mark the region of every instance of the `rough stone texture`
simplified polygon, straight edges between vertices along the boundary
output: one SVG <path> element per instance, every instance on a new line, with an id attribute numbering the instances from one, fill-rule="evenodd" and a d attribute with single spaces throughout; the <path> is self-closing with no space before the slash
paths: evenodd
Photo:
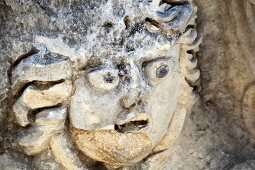
<path id="1" fill-rule="evenodd" d="M 245 161 L 254 159 L 254 140 L 252 135 L 246 127 L 243 117 L 242 102 L 244 94 L 248 86 L 254 81 L 253 70 L 255 68 L 252 59 L 254 59 L 254 35 L 251 28 L 255 28 L 250 24 L 248 24 L 245 4 L 250 1 L 234 1 L 228 0 L 221 1 L 203 0 L 196 0 L 195 2 L 198 6 L 198 27 L 199 31 L 203 36 L 203 42 L 201 46 L 198 59 L 201 72 L 201 85 L 200 100 L 190 117 L 186 118 L 185 126 L 173 159 L 173 169 L 231 169 L 235 167 L 237 169 L 252 169 L 252 163 Z M 253 47 L 248 49 L 249 45 Z M 242 17 L 236 18 L 237 15 Z M 255 19 L 250 15 L 253 20 Z"/>
<path id="2" fill-rule="evenodd" d="M 54 169 L 60 166 L 69 169 L 91 169 L 100 167 L 109 169 L 126 168 L 153 169 L 157 167 L 167 168 L 167 164 L 173 145 L 180 134 L 186 116 L 190 111 L 197 98 L 196 93 L 200 71 L 196 68 L 197 60 L 195 54 L 201 41 L 195 28 L 195 21 L 197 10 L 196 6 L 191 2 L 169 2 L 165 3 L 133 0 L 123 1 L 91 1 L 61 2 L 57 1 L 45 2 L 29 0 L 20 2 L 5 0 L 3 4 L 7 11 L 2 17 L 11 17 L 3 21 L 3 33 L 8 30 L 9 36 L 4 36 L 2 44 L 9 45 L 1 49 L 1 55 L 6 56 L 10 61 L 10 67 L 7 71 L 9 80 L 9 90 L 6 100 L 8 104 L 5 117 L 5 124 L 11 126 L 6 129 L 6 139 L 3 144 L 11 154 L 26 153 L 25 157 L 33 159 L 30 166 L 41 169 L 48 164 Z M 63 111 L 59 110 L 63 106 Z"/>
<path id="3" fill-rule="evenodd" d="M 254 18 L 249 8 L 255 8 L 248 3 L 255 1 L 243 0 L 236 1 L 230 0 L 224 0 L 220 1 L 210 0 L 194 0 L 198 7 L 198 20 L 197 18 L 198 29 L 203 38 L 203 43 L 200 48 L 198 56 L 198 62 L 201 73 L 200 83 L 201 81 L 200 99 L 194 109 L 192 114 L 186 118 L 183 131 L 178 143 L 175 147 L 170 163 L 171 169 L 195 169 L 254 169 L 254 162 L 249 160 L 255 160 L 255 142 L 252 135 L 253 131 L 252 127 L 246 124 L 243 118 L 243 111 L 242 104 L 246 89 L 253 84 L 254 78 L 254 34 L 252 33 L 254 28 L 252 21 L 246 18 Z M 8 89 L 8 78 L 7 71 L 9 67 L 17 58 L 31 49 L 31 45 L 34 29 L 40 27 L 39 31 L 42 35 L 55 38 L 54 33 L 63 28 L 62 22 L 66 19 L 49 21 L 47 16 L 54 18 L 54 8 L 50 7 L 57 5 L 52 2 L 41 1 L 40 5 L 35 5 L 33 1 L 25 1 L 20 4 L 10 0 L 5 2 L 0 1 L 0 77 L 0 123 L 2 126 L 0 128 L 1 135 L 0 140 L 0 169 L 46 169 L 61 168 L 54 162 L 49 157 L 46 153 L 36 160 L 42 160 L 43 164 L 40 164 L 32 158 L 11 149 L 10 142 L 16 138 L 15 134 L 20 128 L 10 123 L 12 119 L 8 114 L 7 109 L 10 103 L 6 100 Z M 75 32 L 67 32 L 62 39 L 71 46 L 76 43 L 81 43 L 82 38 L 75 34 Z M 85 30 L 84 25 L 88 25 L 87 20 L 83 19 L 81 24 L 78 20 L 77 24 L 82 26 L 77 31 L 81 32 Z M 38 17 L 36 21 L 24 11 L 28 10 Z M 56 136 L 56 140 L 53 140 L 52 145 L 56 144 L 61 138 Z M 46 23 L 56 26 L 51 28 L 49 32 Z M 64 147 L 68 148 L 68 142 L 63 141 Z M 98 1 L 94 1 L 90 6 L 96 6 Z M 71 50 L 64 52 L 72 54 Z M 63 45 L 60 40 L 58 45 Z M 15 13 L 18 17 L 12 17 Z"/>

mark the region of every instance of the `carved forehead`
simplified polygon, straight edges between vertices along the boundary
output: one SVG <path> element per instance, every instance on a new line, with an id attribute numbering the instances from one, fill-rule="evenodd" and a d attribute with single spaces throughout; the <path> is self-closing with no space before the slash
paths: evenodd
<path id="1" fill-rule="evenodd" d="M 168 44 L 166 44 L 164 45 L 155 46 L 150 48 L 145 48 L 137 49 L 133 51 L 128 52 L 122 52 L 106 51 L 104 54 L 104 51 L 99 52 L 96 54 L 93 53 L 89 54 L 84 54 L 84 56 L 83 58 L 85 62 L 93 61 L 94 60 L 99 61 L 102 63 L 106 63 L 110 61 L 116 62 L 115 61 L 119 62 L 134 61 L 139 61 L 139 60 L 143 61 L 155 59 L 161 57 L 179 57 L 179 56 L 174 54 L 179 53 L 179 46 L 177 45 L 171 46 Z"/>
<path id="2" fill-rule="evenodd" d="M 68 19 L 59 17 L 58 19 L 62 20 L 63 21 L 68 24 L 72 25 L 77 28 L 77 32 L 79 32 L 79 30 L 86 31 L 86 33 L 90 33 L 97 32 L 99 28 L 106 24 L 107 23 L 111 23 L 115 25 L 120 23 L 123 18 L 127 15 L 132 15 L 135 17 L 132 17 L 133 20 L 139 18 L 145 14 L 147 10 L 138 8 L 140 3 L 133 1 L 135 0 L 119 1 L 114 2 L 110 1 L 102 1 L 98 2 L 89 0 L 84 2 L 79 2 L 79 4 L 72 3 L 70 8 L 64 7 L 62 8 L 66 11 L 64 12 L 58 9 L 58 13 L 63 14 L 67 14 L 68 15 Z M 69 14 L 69 12 L 72 12 L 69 17 L 68 12 Z M 72 24 L 75 23 L 75 25 Z M 78 27 L 81 26 L 80 28 Z"/>
<path id="3" fill-rule="evenodd" d="M 91 42 L 85 43 L 80 46 L 76 48 L 72 48 L 65 43 L 61 37 L 54 39 L 49 38 L 40 36 L 37 36 L 35 46 L 42 54 L 46 52 L 47 53 L 49 52 L 65 56 L 76 62 L 77 60 L 85 62 L 92 59 L 98 59 L 102 61 L 105 59 L 109 60 L 122 59 L 129 59 L 133 60 L 146 59 L 153 59 L 159 56 L 169 56 L 172 51 L 179 51 L 179 44 L 173 44 L 173 45 L 168 42 L 167 43 L 161 42 L 150 41 L 152 37 L 142 37 L 140 41 L 133 40 L 132 39 L 133 43 L 125 42 L 121 44 L 115 44 L 113 45 L 111 41 L 105 42 L 108 44 L 103 44 L 102 42 L 98 41 L 93 42 L 93 39 Z M 176 56 L 178 55 L 173 55 Z"/>
<path id="4" fill-rule="evenodd" d="M 8 2 L 14 12 L 16 12 L 19 17 L 15 21 L 16 25 L 22 25 L 22 29 L 16 29 L 16 27 L 10 27 L 9 33 L 15 35 L 27 35 L 25 36 L 18 36 L 12 40 L 20 40 L 29 41 L 28 45 L 35 43 L 37 36 L 47 37 L 53 39 L 60 37 L 68 47 L 71 47 L 79 50 L 83 48 L 83 54 L 85 53 L 102 56 L 106 54 L 110 51 L 117 53 L 128 53 L 136 51 L 147 51 L 152 48 L 166 44 L 175 44 L 180 36 L 180 32 L 177 31 L 169 34 L 166 36 L 164 32 L 151 33 L 147 31 L 146 18 L 154 19 L 154 14 L 156 8 L 152 10 L 149 0 L 127 0 L 123 1 L 111 0 L 93 1 L 93 0 L 65 2 L 52 1 L 45 3 L 46 1 L 27 0 L 26 3 L 16 2 L 18 3 Z M 180 7 L 181 12 L 177 21 L 183 21 L 182 17 L 186 16 L 184 8 Z M 168 11 L 174 13 L 175 8 L 174 5 L 179 0 L 170 0 L 174 2 L 172 10 Z M 59 45 L 60 50 L 57 51 L 64 51 L 66 50 Z M 73 56 L 66 53 L 66 54 L 60 53 L 67 56 Z M 171 22 L 175 26 L 176 21 Z M 169 3 L 171 1 L 164 1 Z M 166 25 L 169 23 L 163 23 Z"/>
<path id="5" fill-rule="evenodd" d="M 150 7 L 148 3 L 131 0 L 126 1 L 117 1 L 112 5 L 111 1 L 103 3 L 92 9 L 88 9 L 87 11 L 84 11 L 87 21 L 89 21 L 91 25 L 87 29 L 88 33 L 83 37 L 84 43 L 84 47 L 88 53 L 95 52 L 102 54 L 92 54 L 95 55 L 103 55 L 109 51 L 119 53 L 125 52 L 126 53 L 133 52 L 138 49 L 142 49 L 146 48 L 150 49 L 161 44 L 173 44 L 177 38 L 177 34 L 173 34 L 170 39 L 159 33 L 155 34 L 149 33 L 146 29 L 147 21 L 146 23 L 146 18 L 150 17 L 151 13 Z"/>
<path id="6" fill-rule="evenodd" d="M 55 0 L 50 1 L 30 0 L 26 0 L 25 2 L 11 1 L 7 1 L 6 3 L 10 8 L 12 13 L 18 16 L 14 18 L 9 18 L 14 20 L 16 25 L 18 26 L 22 25 L 22 29 L 17 29 L 14 27 L 10 27 L 10 32 L 14 35 L 20 32 L 24 34 L 33 32 L 33 34 L 42 35 L 47 35 L 47 37 L 56 37 L 56 35 L 61 34 L 65 35 L 65 40 L 71 43 L 78 43 L 83 41 L 86 35 L 97 31 L 108 20 L 115 24 L 119 23 L 122 18 L 126 15 L 129 15 L 134 20 L 142 18 L 139 16 L 146 16 L 143 14 L 148 12 L 146 5 L 145 5 L 139 1 L 133 0 L 118 1 L 114 0 L 103 0 L 97 1 L 93 0 L 79 1 L 81 0 L 67 1 L 66 2 Z"/>
<path id="7" fill-rule="evenodd" d="M 98 1 L 90 0 L 84 1 L 73 1 L 66 3 L 58 3 L 57 1 L 53 1 L 49 4 L 42 1 L 38 1 L 34 2 L 47 12 L 46 15 L 50 17 L 56 24 L 62 23 L 65 30 L 68 31 L 75 31 L 77 34 L 84 35 L 95 32 L 106 23 L 109 22 L 113 23 L 114 25 L 118 25 L 125 16 L 129 16 L 132 21 L 137 22 L 142 21 L 145 16 L 148 16 L 150 9 L 148 3 L 142 1 L 134 0 L 116 1 L 118 0 L 102 0 Z"/>
<path id="8" fill-rule="evenodd" d="M 133 33 L 129 31 L 123 31 L 122 34 L 116 35 L 118 34 L 114 34 L 114 31 L 109 33 L 110 34 L 99 34 L 95 35 L 95 39 L 93 35 L 88 35 L 86 39 L 86 42 L 84 43 L 82 48 L 84 48 L 85 49 L 88 56 L 92 55 L 95 56 L 101 56 L 103 57 L 109 55 L 120 56 L 134 54 L 147 53 L 151 51 L 155 51 L 164 47 L 164 46 L 168 46 L 168 49 L 174 41 L 174 39 L 172 43 L 165 37 L 164 36 L 159 34 L 157 35 L 153 35 L 149 34 L 146 30 L 142 29 L 139 31 L 137 31 Z"/>

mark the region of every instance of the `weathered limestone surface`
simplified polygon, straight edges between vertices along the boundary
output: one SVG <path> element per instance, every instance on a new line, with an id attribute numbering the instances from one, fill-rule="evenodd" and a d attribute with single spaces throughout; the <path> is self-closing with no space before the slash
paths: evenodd
<path id="1" fill-rule="evenodd" d="M 80 133 L 74 128 L 72 134 L 59 132 L 66 131 L 66 125 L 67 110 L 71 109 L 72 113 L 68 116 L 69 120 L 76 128 L 87 129 L 88 124 L 83 119 L 82 115 L 76 116 L 77 110 L 86 110 L 83 104 L 69 108 L 67 98 L 74 96 L 70 103 L 85 102 L 81 94 L 85 93 L 90 94 L 91 98 L 87 99 L 91 106 L 97 104 L 92 102 L 99 92 L 114 89 L 120 80 L 111 78 L 116 76 L 116 72 L 110 63 L 107 68 L 88 74 L 88 80 L 97 91 L 93 93 L 82 88 L 72 89 L 70 82 L 74 82 L 77 88 L 86 86 L 84 79 L 79 73 L 71 71 L 73 67 L 80 69 L 87 61 L 81 55 L 78 61 L 73 60 L 77 54 L 74 48 L 85 43 L 83 39 L 90 27 L 100 21 L 99 14 L 93 13 L 93 9 L 106 1 L 87 1 L 80 5 L 81 1 L 70 2 L 25 0 L 21 1 L 11 0 L 0 0 L 0 135 L 0 169 L 60 169 L 64 167 L 70 169 L 82 169 L 84 161 L 88 163 L 90 167 L 105 168 L 88 160 L 81 160 L 76 149 L 72 144 L 70 134 L 79 141 L 75 144 L 87 153 L 104 145 L 113 146 L 117 143 L 104 144 L 101 140 L 98 146 L 93 145 L 88 142 L 86 147 L 81 141 L 87 138 L 102 138 L 101 133 L 83 135 L 87 131 Z M 255 132 L 254 125 L 255 111 L 253 106 L 255 98 L 254 80 L 255 70 L 255 14 L 254 0 L 223 0 L 219 1 L 211 0 L 193 0 L 198 7 L 198 17 L 196 21 L 199 34 L 203 35 L 203 42 L 197 55 L 198 61 L 181 61 L 185 66 L 183 73 L 187 75 L 186 79 L 193 87 L 199 76 L 199 72 L 185 72 L 196 68 L 197 63 L 201 73 L 200 80 L 201 88 L 199 94 L 200 98 L 193 110 L 191 115 L 186 116 L 182 133 L 173 149 L 168 165 L 168 169 L 254 169 L 255 151 Z M 90 122 L 95 122 L 88 127 L 93 128 L 100 128 L 107 131 L 103 137 L 121 138 L 111 133 L 113 126 L 108 124 L 113 117 L 107 116 L 109 121 L 102 124 L 97 124 L 100 117 L 96 117 L 91 114 Z M 87 52 L 97 51 L 99 55 L 108 56 L 106 45 L 102 40 L 106 37 L 92 37 L 87 37 L 96 44 L 97 38 L 103 43 L 95 46 L 84 45 L 91 48 Z M 149 122 L 151 118 L 145 113 L 138 115 L 133 112 L 133 119 L 121 115 L 116 124 L 120 126 L 129 121 L 145 120 Z M 126 160 L 124 154 L 115 159 L 115 155 L 108 154 L 105 151 L 106 156 L 122 165 Z M 153 76 L 153 66 L 146 71 L 147 76 L 152 77 L 151 85 L 160 84 L 158 78 Z M 10 113 L 11 106 L 16 106 L 25 112 L 18 118 Z M 188 33 L 189 38 L 182 41 L 189 44 L 197 38 L 197 32 L 192 29 Z M 153 39 L 147 39 L 142 54 L 155 45 L 150 43 Z M 102 85 L 105 79 L 97 79 L 101 75 L 107 73 L 112 73 L 105 78 L 113 83 Z M 34 107 L 38 109 L 33 119 L 28 119 L 30 109 Z M 24 85 L 35 80 L 39 82 L 29 85 L 24 89 L 24 93 L 16 94 Z M 159 65 L 171 65 L 177 61 L 173 60 L 160 61 Z M 132 39 L 126 44 L 128 49 L 136 48 L 140 43 L 133 45 Z M 109 31 L 112 23 L 107 23 L 102 31 L 102 35 Z M 81 11 L 85 9 L 89 11 L 91 7 L 91 15 L 81 15 Z M 67 87 L 61 96 L 55 95 L 63 86 Z M 123 105 L 128 106 L 132 105 L 133 100 L 123 100 Z M 132 18 L 126 18 L 126 27 L 132 26 Z M 152 32 L 157 32 L 158 28 L 150 25 L 146 27 Z M 165 2 L 180 4 L 183 0 L 166 0 Z M 39 50 L 45 58 L 33 57 Z M 45 47 L 41 46 L 41 42 L 47 43 L 49 52 L 45 51 Z M 45 103 L 33 103 L 39 96 Z M 163 71 L 158 74 L 163 77 L 164 72 L 179 70 L 167 70 L 163 67 Z M 31 124 L 28 132 L 22 130 L 27 124 Z M 55 107 L 44 110 L 39 110 L 43 107 L 53 105 Z M 80 77 L 74 80 L 68 78 L 74 74 Z M 132 139 L 147 137 L 142 133 Z M 51 153 L 44 152 L 37 155 L 47 148 L 51 148 Z M 18 144 L 24 147 L 21 151 L 16 150 Z M 133 168 L 142 169 L 149 169 L 140 165 Z M 38 74 L 34 76 L 25 73 L 33 73 L 34 69 Z M 7 78 L 13 77 L 12 87 Z M 139 14 L 141 11 L 130 11 L 131 14 Z M 183 13 L 183 21 L 187 20 L 187 15 Z M 108 111 L 120 109 L 109 107 Z M 112 93 L 113 104 L 116 96 Z M 88 151 L 85 150 L 91 146 L 95 147 Z M 173 52 L 177 50 L 172 50 L 174 57 L 179 55 Z M 10 94 L 10 89 L 14 89 L 14 94 Z M 169 129 L 179 129 L 173 125 Z M 150 142 L 144 150 L 151 147 Z M 186 25 L 176 24 L 182 28 Z M 30 56 L 25 60 L 19 60 L 25 57 Z M 115 35 L 108 37 L 110 41 Z M 79 55 L 86 51 L 78 51 Z M 101 106 L 104 107 L 103 96 Z M 56 99 L 46 96 L 53 95 Z M 58 37 L 61 31 L 63 37 Z M 168 84 L 162 84 L 161 89 Z M 91 62 L 91 66 L 98 62 Z M 97 155 L 91 154 L 95 159 Z M 167 7 L 161 7 L 161 11 Z M 160 52 L 164 55 L 164 49 Z M 10 75 L 10 69 L 14 70 Z M 25 102 L 29 99 L 33 102 Z M 130 161 L 136 162 L 136 158 Z M 174 28 L 173 22 L 170 27 Z M 14 96 L 16 101 L 11 100 Z M 101 112 L 103 118 L 105 113 Z M 38 42 L 37 46 L 33 45 Z M 78 93 L 74 93 L 77 89 Z"/>
<path id="2" fill-rule="evenodd" d="M 254 16 L 252 13 L 255 7 L 247 0 L 234 1 L 228 0 L 221 1 L 201 0 L 195 0 L 198 7 L 198 25 L 199 31 L 203 36 L 203 42 L 201 46 L 198 59 L 201 72 L 201 83 L 200 102 L 194 110 L 192 115 L 186 120 L 184 130 L 179 141 L 179 147 L 177 147 L 173 161 L 175 164 L 174 169 L 180 165 L 179 169 L 254 169 L 253 161 L 255 157 L 254 152 L 254 146 L 253 131 L 248 129 L 252 126 L 245 123 L 245 114 L 243 108 L 243 98 L 248 98 L 253 95 L 251 91 L 254 78 L 254 31 Z M 253 112 L 245 113 L 252 119 L 254 119 L 254 109 Z M 185 159 L 184 164 L 181 160 Z"/>

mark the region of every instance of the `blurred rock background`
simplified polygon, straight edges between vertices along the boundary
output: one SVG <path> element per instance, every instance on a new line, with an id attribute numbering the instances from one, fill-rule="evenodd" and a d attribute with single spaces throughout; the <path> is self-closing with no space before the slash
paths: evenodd
<path id="1" fill-rule="evenodd" d="M 217 1 L 211 0 L 194 0 L 198 7 L 198 17 L 197 22 L 198 26 L 198 30 L 203 37 L 203 41 L 198 56 L 201 73 L 201 82 L 200 101 L 198 102 L 191 115 L 187 117 L 184 129 L 177 148 L 175 154 L 172 159 L 173 163 L 173 169 L 243 169 L 255 169 L 254 162 L 255 156 L 254 152 L 255 146 L 254 139 L 247 129 L 244 122 L 242 107 L 242 99 L 246 88 L 250 83 L 254 81 L 254 73 L 255 65 L 254 61 L 255 56 L 254 49 L 254 43 L 255 37 L 253 24 L 251 20 L 255 21 L 254 15 L 249 13 L 249 9 L 255 11 L 255 6 L 251 4 L 249 0 L 240 0 L 236 1 L 228 0 Z"/>

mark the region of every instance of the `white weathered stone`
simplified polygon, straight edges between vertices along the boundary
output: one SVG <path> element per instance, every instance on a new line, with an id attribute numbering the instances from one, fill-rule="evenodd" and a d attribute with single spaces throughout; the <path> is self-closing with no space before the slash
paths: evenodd
<path id="1" fill-rule="evenodd" d="M 45 110 L 38 113 L 35 118 L 35 123 L 37 126 L 52 125 L 60 124 L 65 122 L 67 115 L 67 108 L 63 107 L 61 108 L 54 108 Z"/>
<path id="2" fill-rule="evenodd" d="M 13 106 L 13 111 L 16 118 L 18 122 L 21 126 L 25 126 L 29 123 L 28 119 L 28 115 L 29 111 L 33 111 L 33 110 L 41 108 L 54 106 L 58 104 L 64 103 L 68 100 L 71 95 L 71 91 L 72 89 L 71 84 L 69 81 L 65 81 L 65 82 L 55 85 L 49 89 L 43 90 L 38 89 L 38 90 L 33 86 L 32 85 L 28 87 L 27 88 L 23 93 L 21 97 L 17 100 Z"/>
<path id="3" fill-rule="evenodd" d="M 172 147 L 180 134 L 186 115 L 191 109 L 196 100 L 193 90 L 200 76 L 199 72 L 196 68 L 197 62 L 194 55 L 201 41 L 195 29 L 194 21 L 196 17 L 196 7 L 191 1 L 172 1 L 168 4 L 157 1 L 146 1 L 142 2 L 133 0 L 115 2 L 111 1 L 103 2 L 93 1 L 96 10 L 90 9 L 77 10 L 77 14 L 82 13 L 86 18 L 75 18 L 78 24 L 93 16 L 90 22 L 86 31 L 87 35 L 81 35 L 86 41 L 77 46 L 71 48 L 69 44 L 65 44 L 65 39 L 61 40 L 63 35 L 59 35 L 55 38 L 42 35 L 35 35 L 37 51 L 32 55 L 27 54 L 18 62 L 14 64 L 10 76 L 12 91 L 14 96 L 21 96 L 14 102 L 13 109 L 17 123 L 24 127 L 31 123 L 28 131 L 23 133 L 18 142 L 26 154 L 35 155 L 45 151 L 50 151 L 54 160 L 67 169 L 85 169 L 93 162 L 100 162 L 101 166 L 109 169 L 120 168 L 137 165 L 151 169 L 156 167 L 163 168 L 168 161 L 172 151 Z M 35 120 L 30 122 L 29 115 L 35 111 Z M 68 113 L 69 122 L 65 122 Z M 56 22 L 63 19 L 58 18 Z M 70 123 L 65 127 L 65 123 Z"/>
<path id="4" fill-rule="evenodd" d="M 60 132 L 64 129 L 64 126 L 67 115 L 67 108 L 63 107 L 60 108 L 48 109 L 38 113 L 36 116 L 35 121 L 35 125 L 34 125 L 25 132 L 21 134 L 18 140 L 18 144 L 22 147 L 27 154 L 32 155 L 37 154 L 43 151 L 49 147 L 49 143 L 52 137 Z"/>
<path id="5" fill-rule="evenodd" d="M 16 66 L 12 72 L 12 77 L 11 81 L 12 83 L 12 87 L 14 91 L 13 93 L 15 94 L 26 84 L 35 81 L 51 81 L 49 82 L 57 81 L 65 79 L 70 78 L 72 73 L 71 64 L 71 63 L 68 59 L 54 56 L 54 57 L 45 56 L 45 54 L 35 54 L 23 60 Z"/>

